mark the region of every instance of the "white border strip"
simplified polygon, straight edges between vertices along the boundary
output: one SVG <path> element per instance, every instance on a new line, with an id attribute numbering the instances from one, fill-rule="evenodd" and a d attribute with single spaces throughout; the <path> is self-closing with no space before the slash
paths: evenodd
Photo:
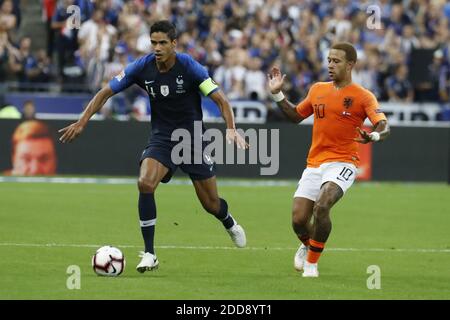
<path id="1" fill-rule="evenodd" d="M 51 183 L 74 184 L 98 184 L 121 185 L 137 184 L 137 178 L 94 178 L 72 177 L 24 177 L 0 176 L 0 182 L 33 183 Z M 231 186 L 254 187 L 272 187 L 283 186 L 295 187 L 297 181 L 295 180 L 290 181 L 286 180 L 246 180 L 224 179 L 218 179 L 217 182 L 219 186 Z M 174 185 L 193 185 L 190 179 L 172 179 L 169 184 Z"/>
<path id="2" fill-rule="evenodd" d="M 160 246 L 155 246 L 155 248 L 162 249 L 200 250 L 236 250 L 241 251 L 245 250 L 258 251 L 266 250 L 273 251 L 294 251 L 298 248 L 290 247 L 252 247 L 242 248 L 219 246 L 187 246 L 165 245 Z M 343 252 L 395 252 L 418 253 L 450 253 L 450 249 L 432 249 L 416 248 L 412 249 L 404 248 L 389 249 L 385 248 L 326 248 L 326 251 Z M 70 247 L 77 248 L 98 248 L 104 245 L 99 244 L 70 244 L 48 243 L 44 244 L 34 243 L 20 243 L 0 242 L 0 247 L 18 247 L 41 248 L 50 248 L 61 247 L 66 248 Z M 142 248 L 142 245 L 117 245 L 118 248 Z"/>

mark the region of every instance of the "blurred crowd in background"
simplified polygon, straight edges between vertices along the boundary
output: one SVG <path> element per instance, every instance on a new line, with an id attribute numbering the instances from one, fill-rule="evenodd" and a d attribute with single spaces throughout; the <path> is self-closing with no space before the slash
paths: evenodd
<path id="1" fill-rule="evenodd" d="M 25 85 L 29 83 L 54 83 L 62 85 L 62 91 L 83 87 L 94 93 L 128 64 L 138 57 L 151 52 L 149 26 L 158 19 L 170 19 L 178 29 L 178 51 L 188 53 L 208 68 L 210 74 L 230 99 L 245 99 L 267 101 L 266 74 L 273 65 L 278 65 L 287 76 L 284 92 L 295 103 L 305 96 L 310 86 L 317 81 L 328 81 L 327 54 L 332 42 L 347 41 L 355 45 L 358 52 L 358 62 L 354 69 L 353 80 L 372 91 L 380 101 L 427 102 L 448 103 L 450 93 L 450 2 L 441 0 L 367 1 L 341 0 L 326 1 L 312 0 L 118 0 L 42 0 L 42 18 L 47 30 L 46 38 L 41 47 L 31 50 L 34 39 L 26 35 L 17 37 L 23 18 L 24 0 L 0 0 L 0 81 L 16 81 Z M 79 29 L 68 28 L 68 20 L 71 15 L 66 9 L 72 5 L 80 6 L 81 24 Z M 132 89 L 128 94 L 130 99 L 143 98 L 140 89 Z M 425 62 L 427 70 L 424 75 L 416 72 Z"/>

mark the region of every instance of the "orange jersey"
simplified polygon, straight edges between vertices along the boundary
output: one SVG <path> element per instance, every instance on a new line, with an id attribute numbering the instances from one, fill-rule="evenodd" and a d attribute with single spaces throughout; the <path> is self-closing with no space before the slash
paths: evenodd
<path id="1" fill-rule="evenodd" d="M 378 108 L 378 103 L 376 97 L 368 90 L 359 85 L 353 83 L 341 89 L 336 89 L 332 82 L 318 82 L 311 87 L 305 100 L 299 103 L 296 108 L 298 114 L 304 118 L 314 114 L 314 118 L 312 142 L 307 161 L 307 167 L 317 167 L 326 162 L 349 162 L 358 165 L 359 159 L 357 151 L 358 149 L 358 143 L 352 139 L 359 137 L 356 127 L 362 127 L 364 121 L 367 116 L 373 125 L 382 120 L 386 120 L 385 116 Z"/>

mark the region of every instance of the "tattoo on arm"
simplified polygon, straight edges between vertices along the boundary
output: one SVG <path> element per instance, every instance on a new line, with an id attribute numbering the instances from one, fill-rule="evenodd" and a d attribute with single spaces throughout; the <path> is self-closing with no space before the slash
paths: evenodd
<path id="1" fill-rule="evenodd" d="M 380 135 L 380 141 L 384 140 L 385 139 L 389 136 L 390 132 L 390 128 L 386 120 L 381 120 L 374 126 L 373 131 L 375 131 L 379 133 Z"/>
<path id="2" fill-rule="evenodd" d="M 300 122 L 305 119 L 299 115 L 296 110 L 296 106 L 294 105 L 286 99 L 281 100 L 283 101 L 277 102 L 278 106 L 288 118 L 291 121 L 295 123 L 300 123 Z"/>

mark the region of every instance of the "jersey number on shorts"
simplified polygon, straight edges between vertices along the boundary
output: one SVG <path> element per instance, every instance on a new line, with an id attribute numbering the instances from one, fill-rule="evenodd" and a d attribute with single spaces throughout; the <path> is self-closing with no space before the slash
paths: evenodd
<path id="1" fill-rule="evenodd" d="M 313 105 L 315 116 L 315 118 L 324 118 L 325 116 L 325 104 L 315 104 Z"/>
<path id="2" fill-rule="evenodd" d="M 339 177 L 337 178 L 340 180 L 339 178 L 341 177 L 347 181 L 348 181 L 353 174 L 354 173 L 353 170 L 350 169 L 346 167 L 345 166 L 339 174 Z"/>

